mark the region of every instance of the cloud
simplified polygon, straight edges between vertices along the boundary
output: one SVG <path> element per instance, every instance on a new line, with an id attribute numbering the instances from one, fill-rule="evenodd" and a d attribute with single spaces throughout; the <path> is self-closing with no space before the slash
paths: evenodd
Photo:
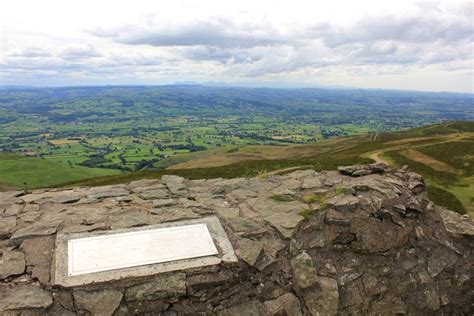
<path id="1" fill-rule="evenodd" d="M 85 27 L 74 41 L 64 37 L 51 39 L 49 46 L 45 45 L 39 40 L 34 41 L 24 40 L 25 44 L 0 56 L 0 67 L 5 78 L 16 73 L 23 75 L 27 72 L 72 76 L 98 76 L 102 74 L 107 76 L 144 78 L 148 80 L 167 77 L 171 74 L 181 81 L 198 77 L 204 81 L 229 80 L 265 80 L 277 78 L 308 78 L 316 80 L 325 76 L 344 81 L 344 75 L 360 78 L 371 75 L 420 73 L 428 69 L 436 69 L 448 77 L 449 73 L 461 73 L 472 72 L 474 61 L 472 52 L 474 48 L 473 5 L 447 6 L 423 3 L 407 9 L 368 11 L 364 15 L 358 14 L 356 19 L 346 12 L 326 17 L 319 13 L 319 18 L 313 20 L 310 15 L 299 21 L 300 14 L 288 20 L 285 12 L 277 17 L 260 12 L 248 14 L 236 11 L 226 15 L 217 13 L 199 14 L 190 9 L 185 12 L 176 11 L 172 14 L 163 9 L 159 12 L 151 11 L 140 18 L 130 19 L 124 14 L 126 22 L 102 23 Z M 344 14 L 347 19 L 337 17 Z"/>
<path id="2" fill-rule="evenodd" d="M 177 25 L 171 24 L 149 24 L 142 27 L 132 27 L 127 29 L 117 30 L 109 30 L 99 29 L 90 33 L 100 37 L 111 38 L 116 41 L 124 44 L 137 45 L 149 45 L 158 47 L 173 46 L 200 46 L 223 47 L 227 48 L 234 47 L 243 47 L 247 48 L 259 46 L 264 46 L 281 44 L 289 40 L 277 34 L 268 32 L 269 30 L 256 29 L 251 25 L 239 25 L 227 19 L 221 18 L 216 18 L 206 21 L 201 21 L 197 20 Z"/>
<path id="3" fill-rule="evenodd" d="M 78 45 L 74 46 L 71 46 L 63 48 L 58 54 L 58 56 L 64 59 L 81 59 L 95 57 L 100 57 L 102 56 L 95 48 L 90 45 Z"/>

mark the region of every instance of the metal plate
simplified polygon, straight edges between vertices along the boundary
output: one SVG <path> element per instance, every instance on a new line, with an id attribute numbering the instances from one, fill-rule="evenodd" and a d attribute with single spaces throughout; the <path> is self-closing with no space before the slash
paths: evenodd
<path id="1" fill-rule="evenodd" d="M 145 265 L 219 254 L 217 250 L 208 229 L 206 224 L 189 225 L 145 230 L 74 239 L 68 240 L 68 276 L 75 276 L 94 272 L 98 272 Z"/>

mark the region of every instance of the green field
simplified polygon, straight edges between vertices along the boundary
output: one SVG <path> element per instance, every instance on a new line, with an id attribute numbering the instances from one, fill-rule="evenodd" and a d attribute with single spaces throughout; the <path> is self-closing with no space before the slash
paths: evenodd
<path id="1" fill-rule="evenodd" d="M 71 166 L 67 164 L 54 162 L 49 160 L 32 157 L 24 157 L 16 155 L 6 154 L 0 154 L 0 182 L 11 187 L 20 188 L 33 188 L 58 185 L 70 181 L 76 181 L 96 177 L 120 173 L 118 171 L 105 169 L 95 169 L 78 166 Z"/>
<path id="2" fill-rule="evenodd" d="M 427 180 L 429 197 L 437 204 L 447 207 L 460 213 L 474 213 L 474 178 L 471 172 L 474 154 L 474 122 L 456 122 L 429 126 L 401 132 L 372 134 L 321 141 L 311 144 L 280 147 L 272 146 L 250 146 L 234 148 L 234 150 L 214 150 L 194 153 L 193 155 L 184 155 L 179 159 L 173 160 L 173 164 L 165 170 L 150 170 L 113 176 L 102 177 L 76 182 L 66 185 L 101 185 L 122 183 L 143 178 L 158 178 L 165 174 L 173 174 L 183 176 L 191 179 L 224 177 L 223 178 L 262 176 L 275 172 L 282 173 L 297 169 L 331 170 L 340 165 L 345 165 L 374 162 L 375 157 L 398 167 L 408 165 L 410 169 L 422 175 Z M 423 153 L 421 162 L 406 157 L 405 153 L 409 150 Z M 448 166 L 449 173 L 438 169 Z M 441 164 L 436 163 L 438 158 Z M 433 157 L 426 155 L 432 153 Z"/>

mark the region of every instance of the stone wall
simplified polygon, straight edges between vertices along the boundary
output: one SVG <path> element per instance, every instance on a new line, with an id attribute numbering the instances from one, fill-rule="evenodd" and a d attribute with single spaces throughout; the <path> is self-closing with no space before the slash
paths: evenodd
<path id="1" fill-rule="evenodd" d="M 0 315 L 125 315 L 134 314 L 167 315 L 329 315 L 354 313 L 365 314 L 424 314 L 461 313 L 470 314 L 474 313 L 473 254 L 474 225 L 471 221 L 450 211 L 435 206 L 427 199 L 423 179 L 405 169 L 391 170 L 382 165 L 342 167 L 339 172 L 333 171 L 319 173 L 309 170 L 297 171 L 287 175 L 247 179 L 188 180 L 174 176 L 165 176 L 160 180 L 141 180 L 124 185 L 64 190 L 42 190 L 0 193 Z M 56 234 L 135 227 L 216 215 L 223 225 L 239 259 L 238 264 L 213 266 L 71 288 L 52 286 L 51 267 Z"/>

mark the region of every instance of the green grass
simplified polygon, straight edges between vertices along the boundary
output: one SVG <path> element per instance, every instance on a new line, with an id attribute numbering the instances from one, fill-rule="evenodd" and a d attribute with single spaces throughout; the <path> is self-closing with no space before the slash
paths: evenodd
<path id="1" fill-rule="evenodd" d="M 322 206 L 324 203 L 325 205 L 325 195 L 321 193 L 317 193 L 319 194 L 311 194 L 303 196 L 301 199 L 302 202 L 307 204 L 311 204 L 316 202 L 320 204 Z"/>
<path id="2" fill-rule="evenodd" d="M 429 199 L 438 205 L 443 206 L 449 209 L 457 212 L 461 214 L 465 214 L 466 210 L 463 205 L 460 201 L 455 195 L 448 191 L 437 186 L 433 185 L 429 185 L 427 188 L 428 194 Z"/>
<path id="3" fill-rule="evenodd" d="M 6 155 L 2 154 L 0 157 L 0 182 L 4 183 L 11 186 L 19 188 L 32 188 L 58 185 L 65 182 L 72 181 L 76 181 L 101 176 L 115 174 L 119 171 L 104 169 L 94 169 L 77 166 L 70 167 L 68 164 L 55 162 L 50 160 L 31 157 L 24 157 L 16 155 Z"/>
<path id="4" fill-rule="evenodd" d="M 306 221 L 307 221 L 314 215 L 315 211 L 313 209 L 309 208 L 306 208 L 302 211 L 301 211 L 300 215 L 303 216 L 303 220 Z"/>
<path id="5" fill-rule="evenodd" d="M 295 199 L 295 197 L 291 195 L 287 194 L 275 194 L 271 196 L 271 200 L 272 199 L 276 201 L 283 202 L 287 202 L 294 201 Z"/>

